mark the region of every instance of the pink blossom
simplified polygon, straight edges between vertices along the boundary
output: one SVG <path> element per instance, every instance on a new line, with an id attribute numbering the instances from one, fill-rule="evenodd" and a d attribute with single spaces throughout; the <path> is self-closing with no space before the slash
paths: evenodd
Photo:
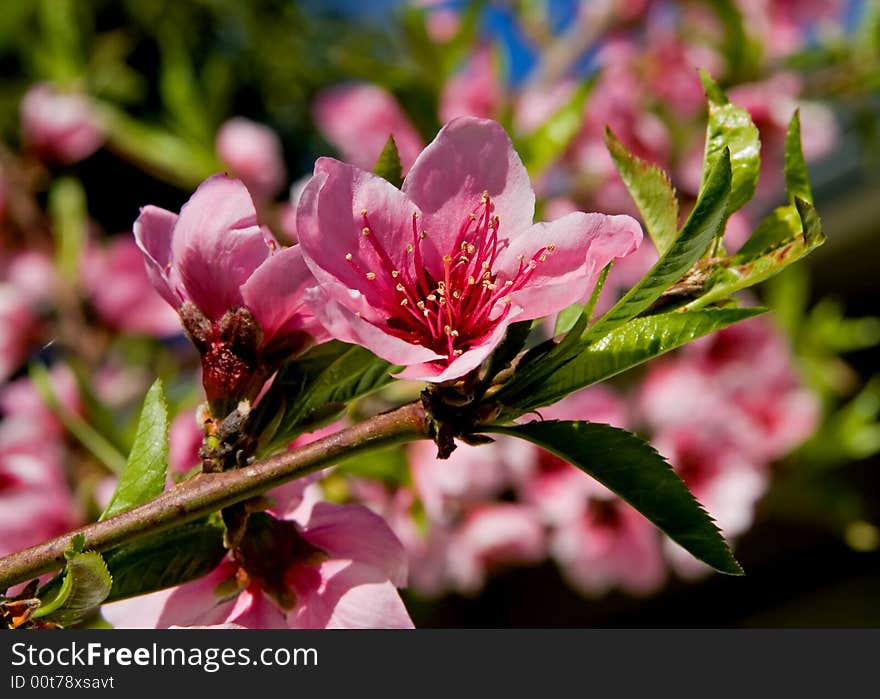
<path id="1" fill-rule="evenodd" d="M 421 154 L 399 190 L 377 176 L 329 158 L 318 159 L 314 176 L 300 198 L 297 226 L 306 261 L 320 283 L 320 295 L 312 307 L 329 332 L 338 339 L 361 344 L 387 360 L 407 367 L 400 375 L 407 379 L 441 382 L 461 377 L 479 365 L 495 347 L 513 320 L 529 320 L 555 312 L 586 295 L 605 263 L 635 251 L 642 237 L 640 226 L 630 217 L 576 212 L 550 223 L 533 224 L 534 196 L 527 174 L 505 131 L 494 121 L 466 117 L 449 122 Z"/>
<path id="2" fill-rule="evenodd" d="M 117 237 L 104 247 L 91 246 L 85 251 L 81 273 L 81 280 L 97 314 L 106 325 L 118 331 L 164 337 L 176 335 L 182 331 L 180 318 L 155 292 L 145 270 L 143 257 L 135 241 L 128 237 Z"/>
<path id="3" fill-rule="evenodd" d="M 808 34 L 807 28 L 818 21 L 833 19 L 840 16 L 843 4 L 840 0 L 736 0 L 744 16 L 745 26 L 754 34 L 763 40 L 764 48 L 770 58 L 777 58 L 792 53 L 802 46 Z"/>
<path id="4" fill-rule="evenodd" d="M 653 525 L 635 510 L 594 481 L 585 478 L 594 491 L 578 516 L 556 528 L 551 541 L 551 553 L 560 566 L 565 577 L 575 586 L 590 595 L 602 595 L 617 586 L 632 594 L 647 594 L 657 589 L 665 579 L 665 567 L 659 543 L 659 537 Z"/>
<path id="5" fill-rule="evenodd" d="M 573 80 L 562 80 L 550 86 L 546 86 L 542 84 L 528 84 L 517 98 L 513 117 L 515 130 L 519 133 L 526 134 L 533 132 L 542 125 L 570 100 L 577 85 Z"/>
<path id="6" fill-rule="evenodd" d="M 216 149 L 220 158 L 236 177 L 242 180 L 255 197 L 270 198 L 277 194 L 284 185 L 286 174 L 281 143 L 276 133 L 266 126 L 241 117 L 235 117 L 225 122 L 217 133 Z"/>
<path id="7" fill-rule="evenodd" d="M 170 474 L 184 474 L 200 464 L 199 450 L 204 437 L 204 432 L 194 411 L 188 410 L 183 410 L 172 420 L 169 430 L 169 447 L 168 464 Z"/>
<path id="8" fill-rule="evenodd" d="M 328 141 L 338 149 L 344 159 L 362 169 L 371 171 L 390 134 L 394 136 L 404 173 L 408 171 L 425 144 L 392 95 L 382 88 L 371 84 L 357 83 L 337 86 L 321 92 L 313 105 L 313 113 L 316 125 Z"/>
<path id="9" fill-rule="evenodd" d="M 0 422 L 0 556 L 28 547 L 67 531 L 80 523 L 81 515 L 67 485 L 64 466 L 63 427 L 44 403 L 30 380 L 20 379 L 5 386 L 0 393 L 0 412 L 4 418 Z M 74 412 L 78 407 L 75 379 L 67 368 L 54 368 L 49 372 L 50 383 L 60 403 Z"/>
<path id="10" fill-rule="evenodd" d="M 238 560 L 226 559 L 209 575 L 179 587 L 103 606 L 103 612 L 108 621 L 120 628 L 166 628 L 170 626 L 214 626 L 231 623 L 248 628 L 409 628 L 413 625 L 395 587 L 406 584 L 406 558 L 399 542 L 383 520 L 362 506 L 319 503 L 312 485 L 290 511 L 273 511 L 273 517 L 263 516 L 261 533 L 251 545 L 245 540 Z"/>
<path id="11" fill-rule="evenodd" d="M 209 400 L 254 398 L 281 360 L 308 347 L 322 332 L 305 305 L 306 287 L 313 281 L 304 263 L 299 245 L 281 249 L 268 230 L 258 224 L 253 201 L 242 182 L 217 174 L 201 184 L 179 215 L 154 206 L 145 206 L 134 225 L 134 236 L 144 255 L 147 273 L 155 289 L 181 316 L 183 324 L 202 355 L 203 383 Z"/>
<path id="12" fill-rule="evenodd" d="M 24 141 L 39 157 L 53 159 L 63 163 L 74 163 L 89 156 L 103 144 L 104 136 L 100 121 L 89 99 L 83 94 L 62 92 L 45 82 L 31 87 L 22 99 L 20 111 Z"/>
<path id="13" fill-rule="evenodd" d="M 461 116 L 472 116 L 490 118 L 498 116 L 503 100 L 502 89 L 495 71 L 491 49 L 487 46 L 477 50 L 463 70 L 447 81 L 441 94 L 439 112 L 442 121 L 447 122 Z"/>

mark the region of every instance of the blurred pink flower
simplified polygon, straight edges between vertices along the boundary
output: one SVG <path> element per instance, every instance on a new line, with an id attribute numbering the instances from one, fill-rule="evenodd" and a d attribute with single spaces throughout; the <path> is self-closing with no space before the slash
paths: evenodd
<path id="1" fill-rule="evenodd" d="M 58 535 L 76 526 L 83 517 L 68 487 L 64 467 L 63 427 L 47 407 L 29 379 L 19 379 L 0 390 L 0 521 L 0 556 L 22 549 Z M 50 382 L 59 402 L 69 410 L 78 410 L 79 402 L 74 378 L 67 368 L 53 368 L 50 372 Z"/>
<path id="2" fill-rule="evenodd" d="M 841 15 L 844 5 L 841 0 L 737 0 L 736 2 L 744 16 L 744 22 L 749 32 L 760 39 L 769 59 L 778 58 L 794 52 L 803 46 L 809 35 L 809 28 L 824 20 L 833 19 Z"/>
<path id="3" fill-rule="evenodd" d="M 271 128 L 242 117 L 235 117 L 226 121 L 218 131 L 216 142 L 217 154 L 234 175 L 243 181 L 253 195 L 259 198 L 271 198 L 281 190 L 285 183 L 286 173 L 281 143 L 277 135 Z"/>
<path id="4" fill-rule="evenodd" d="M 395 587 L 406 585 L 406 559 L 401 545 L 383 519 L 361 506 L 320 503 L 312 485 L 288 511 L 270 511 L 275 517 L 262 519 L 262 528 L 251 550 L 246 539 L 243 545 L 242 561 L 225 560 L 208 576 L 175 588 L 103 606 L 104 617 L 118 628 L 166 628 L 170 626 L 213 626 L 232 623 L 248 628 L 412 628 L 412 623 Z"/>
<path id="5" fill-rule="evenodd" d="M 576 212 L 551 223 L 533 224 L 534 195 L 526 172 L 505 131 L 494 121 L 466 117 L 448 123 L 419 157 L 399 190 L 372 174 L 328 158 L 318 159 L 314 176 L 300 199 L 297 226 L 306 261 L 320 283 L 320 299 L 312 304 L 322 323 L 335 338 L 361 344 L 393 363 L 404 365 L 403 378 L 441 382 L 461 377 L 479 365 L 501 340 L 510 321 L 534 319 L 562 309 L 585 295 L 608 260 L 630 254 L 641 241 L 641 228 L 631 217 Z"/>
<path id="6" fill-rule="evenodd" d="M 168 457 L 169 475 L 177 475 L 184 474 L 200 464 L 199 450 L 205 434 L 194 410 L 183 410 L 172 420 L 169 430 L 169 453 Z"/>
<path id="7" fill-rule="evenodd" d="M 424 146 L 424 142 L 410 122 L 393 96 L 381 87 L 364 83 L 341 85 L 322 91 L 314 102 L 312 109 L 316 125 L 327 140 L 338 149 L 343 159 L 364 170 L 372 170 L 390 134 L 395 139 L 404 173 L 407 172 Z"/>
<path id="8" fill-rule="evenodd" d="M 31 87 L 22 99 L 20 113 L 24 143 L 40 157 L 66 163 L 73 163 L 88 157 L 104 143 L 104 136 L 99 117 L 87 96 L 79 93 L 63 92 L 46 83 L 39 83 Z"/>
<path id="9" fill-rule="evenodd" d="M 95 310 L 102 321 L 113 329 L 124 332 L 164 337 L 182 333 L 180 318 L 155 291 L 145 270 L 143 256 L 134 240 L 126 236 L 115 238 L 103 248 L 93 245 L 87 248 L 82 259 L 81 280 Z"/>
<path id="10" fill-rule="evenodd" d="M 323 332 L 305 305 L 306 286 L 314 283 L 297 246 L 281 249 L 266 227 L 259 226 L 252 198 L 242 182 L 217 174 L 202 183 L 178 215 L 154 206 L 143 207 L 134 227 L 135 238 L 144 255 L 148 277 L 157 291 L 181 315 L 182 323 L 202 355 L 203 381 L 208 400 L 254 398 L 281 360 L 310 346 Z"/>
<path id="11" fill-rule="evenodd" d="M 0 284 L 0 381 L 5 380 L 15 372 L 27 358 L 33 346 L 40 339 L 42 323 L 40 318 L 44 306 L 48 305 L 55 288 L 56 278 L 53 265 L 47 256 L 36 252 L 24 252 L 7 259 L 1 272 L 2 280 Z"/>
<path id="12" fill-rule="evenodd" d="M 441 93 L 439 111 L 441 121 L 447 122 L 459 117 L 468 116 L 487 118 L 493 118 L 498 116 L 502 106 L 503 94 L 493 63 L 492 49 L 484 45 L 476 51 L 462 70 L 447 81 Z"/>

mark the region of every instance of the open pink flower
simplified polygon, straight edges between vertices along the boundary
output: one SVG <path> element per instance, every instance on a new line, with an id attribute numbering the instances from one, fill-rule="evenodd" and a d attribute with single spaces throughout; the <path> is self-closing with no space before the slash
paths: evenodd
<path id="1" fill-rule="evenodd" d="M 314 175 L 299 200 L 297 228 L 305 259 L 321 285 L 313 310 L 330 333 L 338 339 L 361 344 L 393 363 L 406 366 L 402 378 L 440 382 L 459 378 L 479 365 L 500 341 L 512 320 L 530 320 L 558 311 L 583 297 L 609 260 L 629 254 L 638 247 L 643 233 L 631 217 L 576 212 L 549 223 L 533 224 L 534 194 L 524 167 L 502 127 L 494 121 L 464 116 L 447 124 L 419 156 L 403 183 L 402 191 L 373 174 L 329 158 L 318 159 Z"/>
<path id="2" fill-rule="evenodd" d="M 279 518 L 262 515 L 264 526 L 256 540 L 252 561 L 247 560 L 248 546 L 244 544 L 244 561 L 225 560 L 206 577 L 178 587 L 104 606 L 103 615 L 118 628 L 166 628 L 170 626 L 214 626 L 231 623 L 248 628 L 409 628 L 413 625 L 396 589 L 406 583 L 406 562 L 403 548 L 383 519 L 359 505 L 336 505 L 317 501 L 313 486 L 286 510 L 272 513 Z"/>
<path id="3" fill-rule="evenodd" d="M 252 198 L 241 181 L 217 174 L 202 183 L 178 215 L 154 206 L 145 206 L 134 225 L 134 236 L 144 255 L 148 275 L 159 294 L 180 313 L 185 328 L 202 355 L 203 380 L 208 400 L 254 398 L 279 361 L 309 346 L 322 331 L 305 305 L 306 286 L 313 282 L 298 246 L 281 249 L 269 231 L 258 223 Z"/>

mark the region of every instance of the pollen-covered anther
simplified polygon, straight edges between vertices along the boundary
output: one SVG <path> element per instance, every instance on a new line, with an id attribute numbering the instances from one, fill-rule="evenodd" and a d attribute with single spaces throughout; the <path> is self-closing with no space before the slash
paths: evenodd
<path id="1" fill-rule="evenodd" d="M 377 275 L 373 272 L 367 272 L 366 274 L 366 278 L 371 281 L 375 280 Z"/>
<path id="2" fill-rule="evenodd" d="M 369 236 L 371 232 L 369 227 L 363 227 L 361 232 L 363 236 Z"/>
<path id="3" fill-rule="evenodd" d="M 396 290 L 401 292 L 405 292 L 407 290 L 406 289 L 402 283 L 398 283 L 395 287 Z"/>
<path id="4" fill-rule="evenodd" d="M 401 306 L 405 306 L 408 305 L 408 299 L 405 298 L 401 300 L 400 304 Z"/>
<path id="5" fill-rule="evenodd" d="M 468 284 L 470 285 L 474 285 L 476 284 L 476 280 L 473 276 L 469 276 L 468 279 Z"/>
<path id="6" fill-rule="evenodd" d="M 398 270 L 392 270 L 391 273 L 392 278 L 396 278 L 400 275 L 400 271 Z"/>
<path id="7" fill-rule="evenodd" d="M 452 354 L 457 357 L 463 354 L 463 350 L 459 349 L 454 349 Z"/>
<path id="8" fill-rule="evenodd" d="M 352 252 L 351 254 L 350 252 L 345 254 L 345 259 L 350 262 L 351 260 L 352 262 L 353 257 Z"/>
<path id="9" fill-rule="evenodd" d="M 411 244 L 407 244 L 406 248 L 406 252 L 409 253 L 413 253 L 414 249 L 413 245 Z"/>
<path id="10" fill-rule="evenodd" d="M 452 294 L 455 299 L 459 299 L 461 296 L 461 292 L 457 289 L 453 291 L 453 294 Z"/>
<path id="11" fill-rule="evenodd" d="M 551 244 L 546 247 L 547 252 L 548 251 L 551 252 L 555 250 L 555 245 L 553 244 Z"/>
<path id="12" fill-rule="evenodd" d="M 428 236 L 427 232 L 424 230 L 422 230 L 419 234 L 419 238 L 422 239 L 426 239 Z"/>

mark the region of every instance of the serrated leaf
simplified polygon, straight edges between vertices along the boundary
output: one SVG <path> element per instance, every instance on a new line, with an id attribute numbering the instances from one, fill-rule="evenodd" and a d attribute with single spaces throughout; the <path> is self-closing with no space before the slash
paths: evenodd
<path id="1" fill-rule="evenodd" d="M 384 179 L 399 189 L 403 181 L 402 168 L 397 147 L 393 135 L 389 135 L 388 139 L 379 156 L 373 169 L 373 173 Z"/>
<path id="2" fill-rule="evenodd" d="M 527 170 L 532 179 L 540 177 L 546 169 L 558 159 L 582 129 L 584 105 L 594 85 L 593 81 L 585 81 L 576 88 L 563 106 L 561 107 L 540 126 L 525 137 L 517 139 L 516 148 L 521 155 Z"/>
<path id="3" fill-rule="evenodd" d="M 499 392 L 497 398 L 505 407 L 504 416 L 510 418 L 556 402 L 572 392 L 602 381 L 707 334 L 763 313 L 765 309 L 759 308 L 717 309 L 689 312 L 672 312 L 634 319 L 585 346 L 577 356 L 537 383 L 522 387 L 511 386 L 508 390 Z"/>
<path id="4" fill-rule="evenodd" d="M 605 142 L 620 175 L 638 209 L 646 229 L 660 255 L 667 251 L 674 241 L 677 235 L 679 207 L 675 192 L 666 173 L 658 167 L 631 154 L 616 137 L 609 127 L 606 127 Z"/>
<path id="5" fill-rule="evenodd" d="M 719 233 L 724 223 L 730 195 L 731 170 L 728 152 L 725 148 L 716 159 L 693 210 L 672 245 L 660 258 L 643 279 L 620 299 L 586 334 L 591 338 L 600 337 L 649 308 L 667 288 L 686 274 L 704 253 L 712 241 Z"/>
<path id="6" fill-rule="evenodd" d="M 44 618 L 66 627 L 76 625 L 105 600 L 112 588 L 112 578 L 101 555 L 94 551 L 76 553 L 69 557 L 64 571 L 47 584 L 39 593 L 41 600 L 41 606 L 34 614 L 34 618 Z"/>
<path id="7" fill-rule="evenodd" d="M 103 520 L 142 504 L 156 497 L 163 491 L 166 480 L 168 456 L 168 422 L 167 407 L 161 382 L 158 378 L 147 392 L 139 420 L 135 439 L 126 465 L 121 475 L 115 491 L 100 519 Z"/>
<path id="8" fill-rule="evenodd" d="M 111 602 L 176 586 L 204 576 L 216 568 L 227 552 L 223 543 L 225 528 L 217 516 L 182 525 L 170 530 L 117 547 L 105 552 L 104 557 L 108 568 L 113 577 L 113 583 L 105 602 Z"/>
<path id="9" fill-rule="evenodd" d="M 486 431 L 527 440 L 576 466 L 608 488 L 632 506 L 662 531 L 697 558 L 723 573 L 740 576 L 743 572 L 711 518 L 697 501 L 669 464 L 652 446 L 635 435 L 617 428 L 595 422 L 555 421 L 537 421 L 515 426 L 490 426 Z"/>
<path id="10" fill-rule="evenodd" d="M 700 75 L 706 95 L 709 101 L 709 117 L 707 129 L 702 186 L 705 186 L 714 165 L 725 149 L 729 149 L 730 164 L 732 173 L 730 198 L 727 212 L 728 216 L 743 206 L 754 195 L 760 170 L 760 142 L 759 131 L 754 124 L 748 111 L 730 102 L 726 95 L 706 71 L 701 70 Z"/>
<path id="11" fill-rule="evenodd" d="M 390 382 L 392 365 L 374 355 L 365 348 L 336 341 L 332 341 L 318 346 L 302 357 L 285 365 L 278 373 L 269 391 L 261 400 L 254 417 L 256 433 L 263 432 L 262 426 L 275 422 L 277 426 L 266 437 L 260 451 L 266 453 L 277 447 L 284 446 L 298 435 L 315 429 L 335 419 L 345 408 L 348 403 L 373 391 Z M 283 418 L 277 420 L 277 410 L 284 410 Z"/>
<path id="12" fill-rule="evenodd" d="M 683 308 L 690 310 L 702 308 L 728 297 L 740 290 L 762 282 L 811 252 L 826 241 L 818 217 L 812 205 L 797 197 L 793 207 L 780 207 L 763 222 L 754 235 L 737 255 L 716 266 L 702 295 Z M 791 209 L 795 211 L 799 225 L 792 230 Z M 755 253 L 755 249 L 760 246 L 766 246 L 763 252 Z"/>
<path id="13" fill-rule="evenodd" d="M 797 196 L 812 205 L 813 201 L 813 196 L 806 164 L 802 149 L 799 110 L 796 110 L 791 120 L 787 131 L 785 143 L 784 170 L 786 190 L 792 202 Z"/>

